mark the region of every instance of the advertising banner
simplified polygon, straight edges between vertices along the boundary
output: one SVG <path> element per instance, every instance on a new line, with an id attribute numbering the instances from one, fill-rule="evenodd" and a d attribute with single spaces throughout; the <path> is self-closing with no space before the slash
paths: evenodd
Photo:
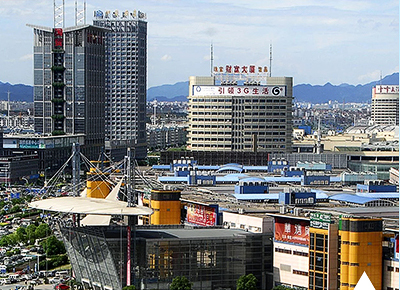
<path id="1" fill-rule="evenodd" d="M 187 214 L 186 218 L 188 223 L 191 223 L 203 226 L 212 226 L 216 225 L 217 218 L 216 215 L 216 209 L 214 208 L 203 205 L 195 204 L 188 204 L 187 209 Z"/>
<path id="2" fill-rule="evenodd" d="M 275 240 L 278 241 L 294 243 L 305 245 L 309 245 L 309 225 L 308 221 L 292 219 L 282 218 L 275 218 Z"/>
<path id="3" fill-rule="evenodd" d="M 192 96 L 215 96 L 222 95 L 243 96 L 286 96 L 286 86 L 193 86 L 192 91 Z"/>
<path id="4" fill-rule="evenodd" d="M 331 214 L 319 212 L 310 212 L 310 226 L 314 228 L 324 229 L 328 229 L 331 222 Z"/>

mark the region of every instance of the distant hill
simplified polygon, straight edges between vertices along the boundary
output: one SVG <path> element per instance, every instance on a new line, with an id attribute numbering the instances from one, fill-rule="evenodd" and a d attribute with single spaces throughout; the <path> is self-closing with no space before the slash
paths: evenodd
<path id="1" fill-rule="evenodd" d="M 371 91 L 373 86 L 380 83 L 384 85 L 399 85 L 399 73 L 394 73 L 385 77 L 380 81 L 375 81 L 362 85 L 351 85 L 347 84 L 335 85 L 328 83 L 322 86 L 318 85 L 303 84 L 295 85 L 293 89 L 293 95 L 297 101 L 302 101 L 314 103 L 324 103 L 330 100 L 341 102 L 369 102 L 371 98 Z M 147 100 L 150 101 L 156 99 L 159 101 L 187 101 L 189 83 L 187 81 L 177 83 L 172 85 L 168 84 L 152 87 L 147 90 Z M 0 81 L 0 100 L 7 100 L 7 91 L 10 91 L 10 101 L 20 101 L 33 102 L 33 87 L 28 85 L 19 84 L 13 85 L 9 83 L 4 83 Z"/>
<path id="2" fill-rule="evenodd" d="M 33 102 L 33 86 L 26 85 L 20 84 L 13 85 L 9 83 L 4 83 L 0 81 L 0 100 L 7 100 L 8 96 L 7 97 L 7 92 L 10 91 L 10 100 L 13 101 L 18 101 Z"/>
<path id="3" fill-rule="evenodd" d="M 323 86 L 317 85 L 313 86 L 309 84 L 302 84 L 294 86 L 293 91 L 293 95 L 297 101 L 302 101 L 314 103 L 324 103 L 329 101 L 329 100 L 341 102 L 368 102 L 371 100 L 372 92 L 372 87 L 378 84 L 387 85 L 399 85 L 399 73 L 394 73 L 383 78 L 382 81 L 376 81 L 361 85 L 356 86 L 347 84 L 342 84 L 337 86 L 327 83 Z"/>
<path id="4" fill-rule="evenodd" d="M 376 81 L 361 85 L 356 85 L 356 86 L 347 84 L 335 85 L 328 83 L 322 86 L 318 85 L 303 84 L 295 85 L 293 89 L 293 95 L 297 101 L 302 101 L 314 103 L 324 103 L 330 100 L 334 101 L 343 102 L 366 102 L 370 101 L 372 87 L 380 83 L 384 85 L 399 85 L 399 73 L 394 73 L 383 78 L 382 81 Z M 163 85 L 149 88 L 147 92 L 147 100 L 150 101 L 156 99 L 160 101 L 186 101 L 188 93 L 188 82 L 179 82 L 173 85 Z"/>
<path id="5" fill-rule="evenodd" d="M 152 87 L 147 90 L 147 100 L 150 101 L 156 99 L 159 101 L 187 101 L 187 99 L 189 88 L 189 82 L 187 81 L 185 82 L 179 82 L 175 84 L 171 85 L 172 84 L 167 84 L 159 86 Z"/>

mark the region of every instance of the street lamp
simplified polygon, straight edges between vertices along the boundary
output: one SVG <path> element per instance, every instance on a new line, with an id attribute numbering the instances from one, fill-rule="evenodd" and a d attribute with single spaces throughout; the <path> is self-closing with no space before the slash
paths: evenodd
<path id="1" fill-rule="evenodd" d="M 52 168 L 50 167 L 48 167 L 44 169 L 44 187 L 48 186 L 47 185 L 47 176 L 46 171 Z"/>

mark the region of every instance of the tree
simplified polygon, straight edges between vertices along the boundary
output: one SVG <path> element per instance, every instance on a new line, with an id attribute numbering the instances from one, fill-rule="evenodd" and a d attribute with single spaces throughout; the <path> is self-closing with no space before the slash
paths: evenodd
<path id="1" fill-rule="evenodd" d="M 35 233 L 35 237 L 39 239 L 44 238 L 52 233 L 52 232 L 50 228 L 46 223 L 42 223 L 36 228 Z"/>
<path id="2" fill-rule="evenodd" d="M 20 227 L 16 230 L 15 234 L 18 242 L 24 242 L 24 244 L 27 240 L 27 236 L 26 231 L 24 227 Z"/>
<path id="3" fill-rule="evenodd" d="M 26 233 L 29 240 L 31 244 L 33 244 L 36 238 L 35 232 L 37 227 L 36 226 L 35 224 L 31 224 L 26 227 Z"/>
<path id="4" fill-rule="evenodd" d="M 249 275 L 244 275 L 240 277 L 237 281 L 237 290 L 257 290 L 257 281 L 256 277 L 252 274 L 247 274 Z"/>
<path id="5" fill-rule="evenodd" d="M 60 241 L 53 235 L 49 237 L 41 243 L 42 246 L 47 255 L 53 255 L 64 254 L 66 251 L 65 247 L 62 241 Z"/>
<path id="6" fill-rule="evenodd" d="M 193 283 L 192 283 L 184 276 L 176 276 L 172 281 L 172 282 L 170 286 L 170 290 L 191 290 L 192 288 Z"/>
<path id="7" fill-rule="evenodd" d="M 121 289 L 123 290 L 136 290 L 136 287 L 133 285 L 129 285 L 131 286 L 126 286 Z"/>

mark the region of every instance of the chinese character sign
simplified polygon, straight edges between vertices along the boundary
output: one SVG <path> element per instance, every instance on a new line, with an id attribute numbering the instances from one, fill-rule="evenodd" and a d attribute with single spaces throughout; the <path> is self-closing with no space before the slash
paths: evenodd
<path id="1" fill-rule="evenodd" d="M 187 222 L 190 223 L 197 224 L 203 226 L 212 226 L 216 225 L 216 209 L 214 208 L 202 205 L 194 204 L 189 204 L 187 208 Z"/>
<path id="2" fill-rule="evenodd" d="M 299 244 L 308 245 L 309 243 L 309 225 L 308 221 L 302 220 L 291 219 L 281 218 L 275 218 L 275 240 L 285 242 L 295 243 Z"/>
<path id="3" fill-rule="evenodd" d="M 381 94 L 399 94 L 399 86 L 397 85 L 377 85 L 375 88 L 375 92 Z"/>
<path id="4" fill-rule="evenodd" d="M 268 67 L 266 66 L 246 65 L 241 66 L 237 65 L 227 65 L 224 67 L 222 66 L 218 67 L 214 67 L 214 73 L 231 74 L 256 74 L 267 73 L 268 71 Z"/>
<path id="5" fill-rule="evenodd" d="M 286 96 L 286 86 L 239 86 L 235 85 L 233 86 L 193 86 L 192 91 L 192 96 L 214 96 L 223 95 L 244 96 L 275 96 L 277 97 L 282 96 Z"/>

